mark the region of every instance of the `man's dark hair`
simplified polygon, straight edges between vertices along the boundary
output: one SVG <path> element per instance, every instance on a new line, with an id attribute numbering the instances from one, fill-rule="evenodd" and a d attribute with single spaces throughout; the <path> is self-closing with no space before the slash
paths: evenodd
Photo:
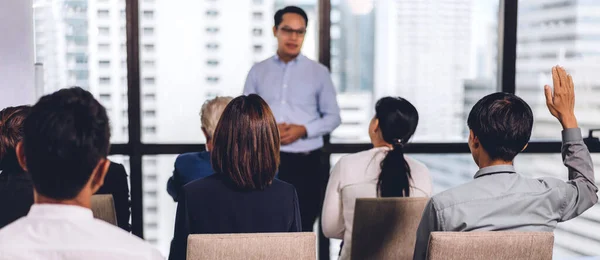
<path id="1" fill-rule="evenodd" d="M 482 145 L 484 150 L 488 153 L 491 159 L 501 159 L 505 161 L 511 161 L 524 147 L 530 139 L 534 120 L 532 111 L 530 107 L 524 100 L 513 94 L 498 92 L 486 96 L 477 102 L 473 107 L 468 118 L 468 125 Z"/>
<path id="2" fill-rule="evenodd" d="M 105 108 L 88 92 L 78 87 L 63 89 L 43 97 L 34 105 L 25 121 L 23 141 L 27 167 L 32 179 L 36 192 L 47 197 L 60 200 L 72 199 L 76 197 L 89 180 L 93 171 L 101 159 L 107 157 L 109 149 L 109 141 L 110 137 L 109 122 Z"/>
<path id="3" fill-rule="evenodd" d="M 288 13 L 293 13 L 302 16 L 305 21 L 305 26 L 308 26 L 308 19 L 307 15 L 304 10 L 296 6 L 288 6 L 284 8 L 277 11 L 274 16 L 274 24 L 276 28 L 280 25 L 283 19 L 283 16 Z"/>

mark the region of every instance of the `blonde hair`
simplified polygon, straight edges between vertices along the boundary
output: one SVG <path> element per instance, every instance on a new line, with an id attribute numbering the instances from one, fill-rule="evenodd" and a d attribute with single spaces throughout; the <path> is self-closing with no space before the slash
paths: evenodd
<path id="1" fill-rule="evenodd" d="M 216 127 L 223 112 L 228 103 L 234 98 L 230 97 L 214 97 L 216 98 L 205 101 L 201 108 L 200 115 L 202 129 L 203 127 L 206 132 L 207 138 L 212 139 Z"/>

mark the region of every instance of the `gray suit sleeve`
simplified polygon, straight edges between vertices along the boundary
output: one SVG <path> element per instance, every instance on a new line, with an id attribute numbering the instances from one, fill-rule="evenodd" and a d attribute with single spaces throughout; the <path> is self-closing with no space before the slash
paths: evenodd
<path id="1" fill-rule="evenodd" d="M 425 208 L 417 231 L 415 248 L 413 258 L 415 260 L 422 260 L 426 259 L 430 234 L 431 232 L 438 231 L 442 231 L 442 227 L 438 213 L 436 209 L 432 198 L 428 202 Z"/>
<path id="2" fill-rule="evenodd" d="M 564 200 L 560 212 L 562 222 L 573 218 L 579 215 L 597 203 L 598 199 L 597 193 L 598 189 L 595 183 L 593 164 L 590 154 L 584 142 L 579 128 L 572 128 L 563 130 L 562 135 L 563 140 L 562 151 L 563 164 L 568 168 L 569 179 L 562 188 L 564 191 Z"/>

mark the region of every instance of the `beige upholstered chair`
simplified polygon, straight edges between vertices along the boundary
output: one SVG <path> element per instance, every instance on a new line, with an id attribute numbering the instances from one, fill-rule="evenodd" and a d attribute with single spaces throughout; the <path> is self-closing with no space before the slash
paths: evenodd
<path id="1" fill-rule="evenodd" d="M 188 239 L 187 256 L 187 260 L 211 260 L 215 259 L 224 260 L 259 260 L 266 259 L 289 260 L 312 260 L 316 259 L 316 238 L 314 233 L 310 232 L 298 233 L 253 233 L 231 234 L 197 234 L 189 235 Z"/>
<path id="2" fill-rule="evenodd" d="M 552 232 L 521 232 L 511 231 L 475 232 L 432 232 L 430 238 L 428 248 L 428 260 L 459 260 L 491 259 L 500 260 L 551 260 L 553 251 L 554 235 Z"/>
<path id="3" fill-rule="evenodd" d="M 352 238 L 351 259 L 408 259 L 412 260 L 416 241 L 416 232 L 421 219 L 422 213 L 429 198 L 409 198 L 362 198 L 356 200 L 355 211 L 353 223 Z"/>
<path id="4" fill-rule="evenodd" d="M 113 197 L 112 195 L 92 195 L 91 206 L 94 218 L 102 220 L 107 222 L 116 226 L 117 225 L 116 212 Z"/>

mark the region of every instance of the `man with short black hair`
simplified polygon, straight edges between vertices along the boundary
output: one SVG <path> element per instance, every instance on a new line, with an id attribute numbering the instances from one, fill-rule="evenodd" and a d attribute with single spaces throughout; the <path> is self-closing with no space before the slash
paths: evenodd
<path id="1" fill-rule="evenodd" d="M 326 67 L 302 55 L 301 50 L 305 37 L 308 20 L 306 13 L 299 7 L 289 6 L 275 12 L 273 32 L 278 42 L 277 54 L 253 66 L 248 74 L 244 89 L 244 95 L 258 94 L 266 101 L 273 112 L 278 125 L 281 139 L 281 163 L 279 169 L 278 178 L 295 186 L 298 194 L 302 221 L 303 231 L 310 231 L 321 211 L 328 170 L 322 162 L 323 136 L 330 133 L 341 124 L 340 113 L 336 98 L 336 94 L 329 71 Z"/>
<path id="2" fill-rule="evenodd" d="M 80 88 L 70 88 L 61 90 L 41 98 L 37 104 L 33 106 L 24 124 L 23 139 L 17 146 L 16 152 L 21 167 L 31 175 L 34 189 L 34 203 L 27 216 L 21 218 L 0 230 L 0 259 L 139 259 L 150 260 L 163 258 L 157 250 L 142 240 L 103 221 L 94 219 L 91 209 L 91 197 L 103 184 L 110 162 L 107 158 L 110 138 L 109 122 L 105 109 L 93 97 L 90 93 Z"/>
<path id="3" fill-rule="evenodd" d="M 548 177 L 537 179 L 526 178 L 517 173 L 513 165 L 513 160 L 518 153 L 525 149 L 530 138 L 533 125 L 533 114 L 527 103 L 515 95 L 506 93 L 494 93 L 483 98 L 474 105 L 468 117 L 468 125 L 470 129 L 468 144 L 475 162 L 481 168 L 475 175 L 473 181 L 445 191 L 433 196 L 425 208 L 417 233 L 417 239 L 413 259 L 426 259 L 428 243 L 431 231 L 494 231 L 507 230 L 530 231 L 553 231 L 558 223 L 574 218 L 593 206 L 598 200 L 591 157 L 582 137 L 574 112 L 574 87 L 572 79 L 561 66 L 552 69 L 554 92 L 549 86 L 545 86 L 546 103 L 552 115 L 558 119 L 564 129 L 562 133 L 562 156 L 569 173 L 567 182 Z"/>

